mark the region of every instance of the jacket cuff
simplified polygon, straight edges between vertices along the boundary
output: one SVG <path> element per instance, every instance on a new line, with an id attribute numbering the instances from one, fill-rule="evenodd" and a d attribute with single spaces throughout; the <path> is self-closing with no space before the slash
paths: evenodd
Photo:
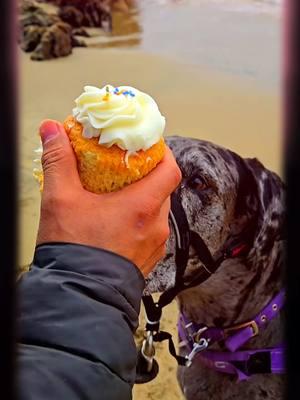
<path id="1" fill-rule="evenodd" d="M 145 283 L 144 278 L 140 271 L 135 264 L 124 257 L 107 250 L 85 245 L 61 242 L 40 244 L 36 247 L 32 267 L 37 268 L 60 270 L 74 272 L 99 281 L 105 281 L 105 283 L 112 286 L 124 296 L 138 314 L 139 313 L 141 297 L 144 289 Z"/>

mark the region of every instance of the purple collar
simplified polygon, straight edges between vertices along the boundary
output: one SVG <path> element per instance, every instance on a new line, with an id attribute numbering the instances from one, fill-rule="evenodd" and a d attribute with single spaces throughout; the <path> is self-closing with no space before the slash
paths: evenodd
<path id="1" fill-rule="evenodd" d="M 285 295 L 285 291 L 281 290 L 252 320 L 232 327 L 226 328 L 208 327 L 202 324 L 198 324 L 188 320 L 183 313 L 179 314 L 178 329 L 179 337 L 181 341 L 180 346 L 187 346 L 190 351 L 188 358 L 190 365 L 195 356 L 206 366 L 220 372 L 232 374 L 236 374 L 239 380 L 247 379 L 252 375 L 258 373 L 284 373 L 284 346 L 280 345 L 275 348 L 269 348 L 257 350 L 246 350 L 236 351 L 253 337 L 258 335 L 260 331 L 264 330 L 267 324 L 278 315 L 284 304 Z M 223 340 L 228 352 L 221 352 L 206 349 L 213 344 Z"/>

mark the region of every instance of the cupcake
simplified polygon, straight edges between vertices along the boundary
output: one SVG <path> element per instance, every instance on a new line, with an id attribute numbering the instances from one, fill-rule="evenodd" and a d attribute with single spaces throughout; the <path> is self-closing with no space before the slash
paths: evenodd
<path id="1" fill-rule="evenodd" d="M 75 101 L 76 106 L 73 110 L 72 115 L 68 116 L 64 122 L 64 126 L 76 155 L 79 173 L 82 184 L 85 189 L 95 193 L 105 193 L 118 190 L 146 176 L 162 160 L 165 150 L 165 145 L 163 137 L 163 133 L 165 126 L 165 119 L 161 114 L 156 103 L 151 96 L 132 87 L 126 86 L 115 87 L 108 85 L 100 89 L 92 86 L 85 86 L 84 91 Z"/>

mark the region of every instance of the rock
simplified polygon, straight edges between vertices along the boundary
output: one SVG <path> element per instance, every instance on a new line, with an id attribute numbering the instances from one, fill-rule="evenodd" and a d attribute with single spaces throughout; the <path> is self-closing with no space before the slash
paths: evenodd
<path id="1" fill-rule="evenodd" d="M 32 60 L 42 60 L 60 57 L 66 56 L 72 53 L 72 39 L 71 35 L 72 29 L 70 25 L 66 23 L 62 22 L 58 22 L 52 26 L 46 29 L 46 30 L 41 37 L 40 42 L 33 53 L 31 57 Z"/>
<path id="2" fill-rule="evenodd" d="M 73 6 L 65 6 L 61 8 L 60 9 L 59 14 L 58 14 L 62 21 L 63 21 L 69 24 L 73 27 L 77 28 L 82 26 L 83 20 L 83 13 L 79 10 Z"/>
<path id="3" fill-rule="evenodd" d="M 79 39 L 72 35 L 71 38 L 72 47 L 87 47 L 87 45 L 84 41 Z"/>
<path id="4" fill-rule="evenodd" d="M 111 4 L 117 1 L 119 9 L 126 6 L 131 0 L 29 0 L 19 0 L 19 41 L 22 49 L 27 52 L 33 52 L 31 58 L 34 60 L 44 60 L 68 55 L 72 53 L 72 47 L 85 47 L 87 43 L 81 40 L 75 35 L 89 37 L 89 35 L 81 26 L 96 27 L 100 27 L 106 31 L 112 31 Z M 51 5 L 42 3 L 51 3 Z"/>
<path id="5" fill-rule="evenodd" d="M 42 36 L 46 29 L 45 27 L 44 27 L 32 25 L 30 26 L 25 26 L 22 32 L 21 43 L 21 48 L 26 52 L 30 52 L 34 50 L 36 48 L 40 41 Z"/>
<path id="6" fill-rule="evenodd" d="M 19 3 L 19 13 L 22 14 L 23 14 L 28 11 L 29 12 L 33 12 L 40 8 L 40 7 L 37 1 L 33 0 L 20 0 Z"/>
<path id="7" fill-rule="evenodd" d="M 114 11 L 127 12 L 129 11 L 129 6 L 126 0 L 113 0 L 112 3 L 112 8 Z"/>
<path id="8" fill-rule="evenodd" d="M 136 6 L 136 0 L 111 0 L 111 7 L 113 11 L 126 12 L 124 13 L 129 12 L 130 8 Z"/>
<path id="9" fill-rule="evenodd" d="M 62 8 L 67 6 L 71 6 L 75 8 L 80 11 L 83 15 L 83 19 L 82 26 L 95 27 L 102 27 L 102 21 L 109 19 L 111 19 L 111 15 L 110 0 L 59 0 L 59 6 Z"/>
<path id="10" fill-rule="evenodd" d="M 19 18 L 19 21 L 21 28 L 28 26 L 34 25 L 46 27 L 50 26 L 60 21 L 60 19 L 57 15 L 49 14 L 41 8 L 37 2 L 28 0 L 24 0 L 22 4 L 21 9 L 21 14 Z"/>
<path id="11" fill-rule="evenodd" d="M 58 15 L 61 19 L 69 24 L 74 27 L 84 26 L 91 27 L 103 27 L 103 22 L 106 28 L 111 26 L 111 5 L 115 0 L 40 0 L 40 2 L 46 3 L 50 3 L 54 4 L 58 7 L 59 11 Z M 36 6 L 36 2 L 32 0 L 23 0 L 23 1 L 34 3 L 31 13 L 35 7 Z M 126 4 L 130 1 L 128 0 L 124 0 L 123 3 Z"/>
<path id="12" fill-rule="evenodd" d="M 73 28 L 72 34 L 75 36 L 90 37 L 89 33 L 83 28 L 75 28 L 74 30 Z"/>

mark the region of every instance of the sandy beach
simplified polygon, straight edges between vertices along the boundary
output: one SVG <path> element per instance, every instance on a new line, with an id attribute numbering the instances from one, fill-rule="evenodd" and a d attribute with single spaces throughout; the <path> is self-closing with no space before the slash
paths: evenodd
<path id="1" fill-rule="evenodd" d="M 139 23 L 140 32 L 135 34 L 135 45 L 120 45 L 121 35 L 117 35 L 120 44 L 99 48 L 99 40 L 94 39 L 93 47 L 74 49 L 73 56 L 39 63 L 31 61 L 28 54 L 19 53 L 20 67 L 20 151 L 20 242 L 19 263 L 21 267 L 28 265 L 32 259 L 39 214 L 39 202 L 40 196 L 38 187 L 32 176 L 33 160 L 36 156 L 34 150 L 39 146 L 38 127 L 42 119 L 49 118 L 63 120 L 71 112 L 74 100 L 82 91 L 83 86 L 88 84 L 102 87 L 106 82 L 115 85 L 128 84 L 147 92 L 155 98 L 167 120 L 166 135 L 174 134 L 208 140 L 217 143 L 233 150 L 245 157 L 257 157 L 269 168 L 281 174 L 281 147 L 280 82 L 278 73 L 279 45 L 271 42 L 269 56 L 265 58 L 265 64 L 260 68 L 258 64 L 263 50 L 257 45 L 257 75 L 253 65 L 249 66 L 251 74 L 236 72 L 227 64 L 227 68 L 214 68 L 207 57 L 207 63 L 189 58 L 176 57 L 176 51 L 167 52 L 167 44 L 156 50 L 154 44 L 149 44 L 145 20 L 141 12 Z M 156 380 L 146 385 L 136 386 L 134 392 L 134 399 L 182 399 L 176 380 L 176 366 L 164 344 L 157 346 L 157 356 L 160 366 L 160 373 Z M 176 333 L 176 304 L 171 304 L 164 314 L 163 327 Z M 273 16 L 264 16 L 260 13 L 257 17 L 259 28 L 261 23 L 260 19 L 265 18 L 270 27 L 278 29 L 279 19 Z M 182 43 L 176 42 L 179 54 L 184 51 L 184 37 Z M 249 49 L 254 53 L 255 43 L 248 43 Z M 187 45 L 191 51 L 195 45 L 193 41 Z M 166 2 L 161 2 L 162 12 L 167 12 L 164 8 Z M 201 55 L 208 54 L 204 48 Z M 269 74 L 268 80 L 264 77 Z M 195 2 L 191 1 L 193 8 Z"/>

